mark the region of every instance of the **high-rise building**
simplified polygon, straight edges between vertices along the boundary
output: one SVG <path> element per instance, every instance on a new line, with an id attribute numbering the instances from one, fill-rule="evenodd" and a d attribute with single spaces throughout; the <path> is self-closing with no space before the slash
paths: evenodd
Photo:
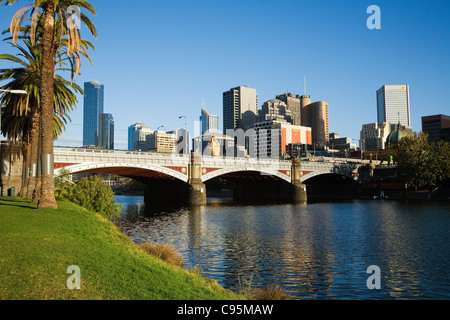
<path id="1" fill-rule="evenodd" d="M 255 145 L 254 150 L 250 150 L 250 154 L 256 153 L 256 156 L 260 158 L 268 157 L 273 158 L 277 158 L 283 156 L 287 151 L 289 145 L 298 144 L 306 144 L 310 145 L 312 142 L 311 128 L 294 125 L 285 121 L 270 120 L 267 121 L 255 123 L 253 129 L 255 130 L 254 135 Z"/>
<path id="2" fill-rule="evenodd" d="M 330 133 L 329 136 L 329 146 L 331 150 L 345 151 L 344 155 L 349 155 L 350 151 L 354 151 L 358 148 L 356 144 L 352 142 L 352 138 L 348 137 L 340 137 L 339 134 L 335 133 Z"/>
<path id="3" fill-rule="evenodd" d="M 311 104 L 311 96 L 309 95 L 303 95 L 301 96 L 300 97 L 300 108 L 301 124 L 305 126 L 308 126 L 309 120 L 309 115 L 308 111 L 306 107 L 307 106 L 310 104 Z"/>
<path id="4" fill-rule="evenodd" d="M 145 139 L 137 141 L 134 146 L 135 150 L 144 151 L 154 151 L 160 153 L 169 153 L 176 152 L 178 141 L 177 134 L 173 132 L 168 132 L 159 130 L 157 131 L 151 131 L 153 132 L 145 135 Z"/>
<path id="5" fill-rule="evenodd" d="M 203 108 L 202 107 L 200 119 L 201 125 L 201 133 L 204 134 L 208 132 L 219 132 L 218 117 L 217 115 L 213 115 L 209 113 Z"/>
<path id="6" fill-rule="evenodd" d="M 323 148 L 328 145 L 329 137 L 329 125 L 328 106 L 328 102 L 320 101 L 312 103 L 311 102 L 310 96 L 302 96 L 301 99 L 302 125 L 307 127 L 311 127 L 312 131 L 312 144 L 319 148 Z"/>
<path id="7" fill-rule="evenodd" d="M 362 125 L 362 129 L 360 135 L 360 149 L 363 151 L 369 151 L 380 150 L 385 149 L 385 144 L 386 140 L 389 135 L 395 128 L 392 124 L 385 122 L 380 123 L 371 123 Z"/>
<path id="8" fill-rule="evenodd" d="M 248 129 L 257 121 L 258 107 L 258 97 L 255 89 L 245 86 L 240 86 L 230 89 L 229 91 L 223 92 L 223 128 L 225 135 L 227 130 L 234 130 L 240 128 L 244 130 Z"/>
<path id="9" fill-rule="evenodd" d="M 135 124 L 128 127 L 128 150 L 133 151 L 133 150 L 137 150 L 135 146 L 137 142 L 141 141 L 145 141 L 147 137 L 147 135 L 151 134 L 154 132 L 149 127 L 144 124 L 140 123 Z"/>
<path id="10" fill-rule="evenodd" d="M 378 123 L 386 122 L 393 123 L 399 123 L 404 126 L 410 127 L 410 112 L 409 89 L 409 85 L 386 85 L 377 90 L 377 109 Z"/>
<path id="11" fill-rule="evenodd" d="M 261 109 L 258 113 L 258 122 L 261 122 L 271 120 L 277 120 L 286 121 L 292 124 L 292 112 L 288 107 L 286 103 L 281 100 L 277 99 L 272 99 L 267 101 L 263 104 Z"/>
<path id="12" fill-rule="evenodd" d="M 440 115 L 422 116 L 422 132 L 427 133 L 428 135 L 428 140 L 431 142 L 437 142 L 442 139 L 443 140 L 447 140 L 449 135 L 450 125 L 450 116 L 439 114 Z"/>
<path id="13" fill-rule="evenodd" d="M 288 110 L 290 111 L 292 120 L 290 122 L 295 125 L 302 125 L 301 120 L 301 97 L 302 96 L 289 93 L 285 93 L 280 95 L 276 95 L 276 99 L 283 101 L 287 106 Z"/>
<path id="14" fill-rule="evenodd" d="M 114 123 L 113 116 L 109 113 L 101 113 L 99 119 L 100 117 L 100 123 L 98 141 L 98 146 L 104 149 L 107 149 L 114 150 Z"/>
<path id="15" fill-rule="evenodd" d="M 84 83 L 84 95 L 83 132 L 83 146 L 99 146 L 98 136 L 99 132 L 100 122 L 100 116 L 103 112 L 104 106 L 104 86 L 97 82 L 92 81 Z"/>
<path id="16" fill-rule="evenodd" d="M 178 142 L 177 139 L 176 134 L 163 131 L 155 131 L 154 133 L 150 135 L 149 144 L 150 147 L 149 150 L 158 152 L 159 153 L 173 153 L 176 148 Z"/>

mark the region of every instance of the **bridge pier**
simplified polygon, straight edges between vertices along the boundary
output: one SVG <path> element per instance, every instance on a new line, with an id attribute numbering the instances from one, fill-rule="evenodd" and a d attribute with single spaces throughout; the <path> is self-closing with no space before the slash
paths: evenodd
<path id="1" fill-rule="evenodd" d="M 299 159 L 292 159 L 291 178 L 292 179 L 291 186 L 291 201 L 295 204 L 299 204 L 307 202 L 307 194 L 306 185 L 304 185 L 301 181 L 300 168 L 301 170 L 301 160 Z"/>
<path id="2" fill-rule="evenodd" d="M 201 158 L 201 153 L 193 152 L 191 153 L 190 162 L 188 168 L 189 178 L 188 182 L 189 186 L 188 193 L 188 204 L 192 206 L 205 205 L 207 204 L 206 189 L 206 185 L 202 182 L 201 175 L 202 177 Z"/>

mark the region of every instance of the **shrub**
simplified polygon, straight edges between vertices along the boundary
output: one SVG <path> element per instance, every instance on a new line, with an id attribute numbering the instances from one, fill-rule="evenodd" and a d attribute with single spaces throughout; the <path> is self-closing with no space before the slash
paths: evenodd
<path id="1" fill-rule="evenodd" d="M 122 205 L 117 205 L 112 188 L 102 183 L 102 179 L 97 176 L 91 176 L 88 178 L 84 178 L 72 185 L 66 186 L 67 192 L 62 193 L 59 195 L 85 208 L 90 211 L 93 211 L 98 213 L 107 219 L 111 220 L 114 218 L 118 217 L 122 209 Z"/>
<path id="2" fill-rule="evenodd" d="M 274 287 L 268 287 L 260 289 L 254 289 L 252 293 L 251 298 L 253 300 L 291 300 L 292 298 L 287 292 L 277 286 L 272 286 Z"/>
<path id="3" fill-rule="evenodd" d="M 170 264 L 181 267 L 183 266 L 183 260 L 181 256 L 177 250 L 174 246 L 170 244 L 156 243 L 150 243 L 146 242 L 141 245 L 145 252 L 152 255 L 157 257 Z"/>

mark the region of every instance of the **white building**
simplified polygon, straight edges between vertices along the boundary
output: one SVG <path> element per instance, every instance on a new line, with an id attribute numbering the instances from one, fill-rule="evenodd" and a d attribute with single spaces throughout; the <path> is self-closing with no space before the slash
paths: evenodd
<path id="1" fill-rule="evenodd" d="M 136 150 L 136 143 L 144 141 L 146 141 L 146 137 L 154 132 L 154 131 L 144 124 L 140 123 L 137 123 L 128 127 L 128 150 L 132 150 L 130 151 Z"/>
<path id="2" fill-rule="evenodd" d="M 312 132 L 310 127 L 305 127 L 291 124 L 285 121 L 269 120 L 270 121 L 258 122 L 253 126 L 255 139 L 251 140 L 256 143 L 255 147 L 252 152 L 251 146 L 249 146 L 249 155 L 256 151 L 257 157 L 266 157 L 277 158 L 283 156 L 287 151 L 290 144 L 306 144 L 310 145 L 312 142 Z"/>
<path id="3" fill-rule="evenodd" d="M 386 85 L 377 90 L 377 107 L 378 123 L 382 123 L 385 122 L 395 124 L 399 123 L 404 126 L 408 127 L 411 126 L 410 117 L 409 85 Z"/>
<path id="4" fill-rule="evenodd" d="M 369 151 L 386 149 L 385 143 L 388 136 L 391 132 L 397 129 L 398 123 L 392 123 L 385 122 L 381 123 L 374 123 L 366 124 L 362 125 L 362 129 L 360 133 L 360 147 L 362 151 Z M 402 126 L 402 128 L 412 133 L 412 127 L 408 126 Z"/>

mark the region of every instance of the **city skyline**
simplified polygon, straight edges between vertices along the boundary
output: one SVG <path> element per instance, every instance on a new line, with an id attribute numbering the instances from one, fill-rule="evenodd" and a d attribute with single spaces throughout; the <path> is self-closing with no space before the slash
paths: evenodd
<path id="1" fill-rule="evenodd" d="M 93 20 L 99 30 L 99 39 L 86 38 L 94 43 L 96 51 L 90 53 L 94 66 L 83 60 L 82 74 L 74 79 L 79 84 L 94 79 L 109 88 L 105 97 L 105 109 L 115 116 L 116 148 L 127 149 L 127 129 L 130 124 L 142 122 L 155 129 L 163 124 L 167 131 L 185 127 L 181 114 L 187 117 L 188 130 L 192 132 L 204 100 L 207 111 L 222 117 L 222 92 L 236 86 L 247 85 L 258 90 L 258 101 L 267 101 L 284 91 L 302 95 L 306 93 L 329 103 L 329 131 L 358 140 L 361 124 L 377 122 L 376 90 L 385 85 L 406 83 L 410 86 L 411 122 L 414 131 L 421 131 L 421 117 L 434 114 L 448 114 L 448 104 L 444 93 L 450 84 L 447 75 L 450 70 L 446 57 L 450 55 L 450 46 L 446 31 L 450 29 L 447 17 L 450 12 L 450 5 L 446 1 L 404 3 L 381 1 L 375 2 L 381 9 L 381 30 L 371 30 L 366 27 L 368 1 L 324 2 L 261 1 L 235 2 L 233 6 L 199 1 L 188 4 L 181 1 L 170 1 L 163 3 L 148 3 L 144 1 L 130 1 L 125 11 L 119 2 L 104 2 L 96 0 L 91 1 L 98 13 Z M 55 144 L 81 146 L 83 123 L 83 97 L 78 95 L 77 109 L 70 113 L 72 121 Z M 147 31 L 144 36 L 125 32 L 119 20 Z M 2 40 L 0 52 L 16 54 L 15 49 Z M 0 13 L 0 18 L 8 19 L 16 8 L 5 7 Z M 273 23 L 273 13 L 282 9 L 288 14 L 279 15 L 279 23 Z M 244 31 L 242 37 L 226 37 Z M 119 39 L 118 35 L 122 35 L 119 47 L 113 39 Z M 267 45 L 268 42 L 279 43 L 280 47 Z M 233 24 L 225 23 L 233 15 Z M 168 99 L 174 94 L 181 99 Z M 304 84 L 305 75 L 307 80 L 305 93 Z"/>

